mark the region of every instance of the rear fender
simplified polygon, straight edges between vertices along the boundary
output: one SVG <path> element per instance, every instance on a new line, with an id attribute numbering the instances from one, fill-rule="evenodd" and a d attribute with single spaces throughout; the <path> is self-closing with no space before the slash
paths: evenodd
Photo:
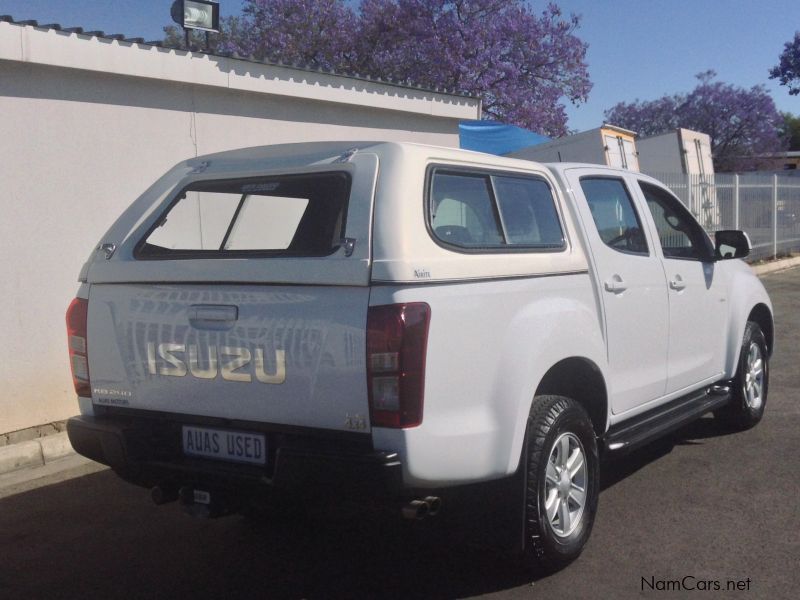
<path id="1" fill-rule="evenodd" d="M 574 358 L 582 359 L 596 366 L 605 382 L 606 378 L 607 360 L 606 344 L 601 334 L 596 313 L 587 306 L 577 303 L 561 301 L 558 326 L 545 329 L 546 335 L 542 338 L 542 323 L 537 319 L 524 320 L 512 325 L 523 339 L 539 339 L 526 359 L 514 365 L 512 374 L 496 381 L 497 398 L 506 399 L 503 417 L 506 425 L 500 429 L 513 432 L 508 450 L 506 472 L 510 474 L 517 470 L 522 452 L 529 415 L 537 388 L 550 369 L 565 359 Z M 513 363 L 513 348 L 509 346 L 509 354 L 504 358 L 508 365 Z M 524 382 L 519 386 L 511 382 Z"/>

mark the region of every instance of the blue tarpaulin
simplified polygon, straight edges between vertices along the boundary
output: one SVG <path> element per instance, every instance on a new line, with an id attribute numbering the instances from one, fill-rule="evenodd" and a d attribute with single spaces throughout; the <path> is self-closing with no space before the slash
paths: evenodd
<path id="1" fill-rule="evenodd" d="M 460 148 L 498 155 L 503 155 L 530 146 L 549 141 L 550 138 L 516 126 L 485 120 L 460 121 L 459 128 Z"/>

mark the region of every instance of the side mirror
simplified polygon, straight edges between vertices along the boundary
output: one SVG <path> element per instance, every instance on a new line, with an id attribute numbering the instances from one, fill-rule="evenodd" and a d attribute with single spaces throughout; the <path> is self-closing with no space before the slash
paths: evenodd
<path id="1" fill-rule="evenodd" d="M 745 232 L 737 230 L 721 230 L 714 233 L 715 241 L 715 259 L 720 260 L 735 258 L 740 259 L 749 255 L 752 247 L 749 237 Z"/>

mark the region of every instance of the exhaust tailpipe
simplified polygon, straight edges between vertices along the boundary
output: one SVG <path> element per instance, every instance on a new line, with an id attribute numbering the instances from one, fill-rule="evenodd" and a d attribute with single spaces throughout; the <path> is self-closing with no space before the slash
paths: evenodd
<path id="1" fill-rule="evenodd" d="M 437 515 L 441 509 L 441 498 L 433 496 L 429 496 L 424 498 L 414 500 L 402 507 L 401 512 L 404 518 L 410 520 L 421 520 L 427 517 L 432 517 Z"/>
<path id="2" fill-rule="evenodd" d="M 404 518 L 410 520 L 422 520 L 428 515 L 429 509 L 428 504 L 423 500 L 413 500 L 401 508 L 401 513 Z"/>
<path id="3" fill-rule="evenodd" d="M 432 517 L 437 515 L 441 509 L 441 498 L 433 496 L 424 497 L 424 501 L 428 507 L 427 515 Z"/>

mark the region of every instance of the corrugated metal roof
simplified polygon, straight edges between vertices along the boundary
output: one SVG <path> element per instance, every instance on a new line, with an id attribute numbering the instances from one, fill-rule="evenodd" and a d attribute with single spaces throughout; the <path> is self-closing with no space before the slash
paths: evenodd
<path id="1" fill-rule="evenodd" d="M 289 68 L 300 71 L 325 74 L 350 79 L 371 82 L 396 87 L 478 100 L 478 96 L 442 88 L 431 88 L 409 83 L 354 73 L 347 73 L 300 64 L 288 64 L 278 61 L 259 60 L 254 56 L 242 56 L 235 52 L 210 52 L 195 46 L 190 46 L 189 51 L 214 57 L 230 58 L 258 64 Z M 177 45 L 173 46 L 158 40 L 148 41 L 141 37 L 130 37 L 123 34 L 110 34 L 97 30 L 86 30 L 82 27 L 64 27 L 59 23 L 39 24 L 37 20 L 15 20 L 11 15 L 0 15 L 0 21 L 16 25 L 34 27 L 39 29 L 52 30 L 83 36 L 114 40 L 141 46 L 156 47 L 166 50 L 177 50 L 186 51 L 187 49 Z"/>

